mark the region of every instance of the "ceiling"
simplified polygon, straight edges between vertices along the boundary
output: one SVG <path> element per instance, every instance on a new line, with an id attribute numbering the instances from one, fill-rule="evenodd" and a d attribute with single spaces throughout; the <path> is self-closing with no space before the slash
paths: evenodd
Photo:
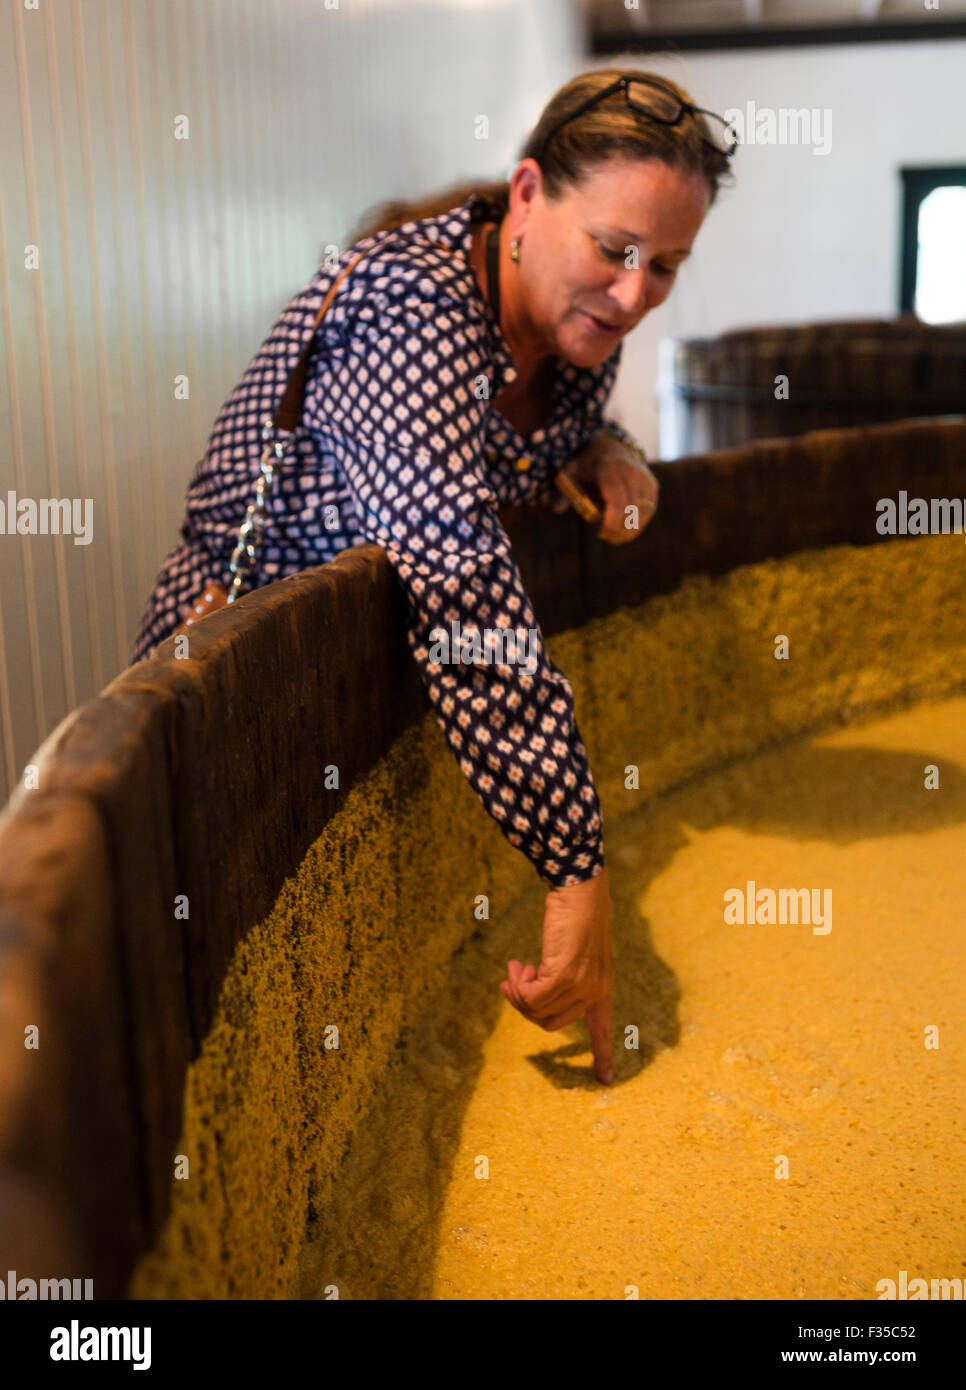
<path id="1" fill-rule="evenodd" d="M 874 41 L 898 38 L 966 36 L 966 0 L 938 0 L 938 9 L 926 9 L 926 0 L 638 0 L 635 9 L 613 0 L 583 0 L 591 39 L 596 52 L 612 51 L 622 43 L 635 45 L 657 39 L 676 42 L 679 47 L 738 47 L 795 42 Z"/>

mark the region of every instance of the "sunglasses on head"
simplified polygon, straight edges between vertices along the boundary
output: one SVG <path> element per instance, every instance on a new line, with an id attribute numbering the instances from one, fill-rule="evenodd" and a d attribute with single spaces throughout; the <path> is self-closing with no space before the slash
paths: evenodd
<path id="1" fill-rule="evenodd" d="M 701 137 L 704 144 L 731 159 L 740 142 L 725 117 L 682 100 L 671 91 L 652 79 L 621 77 L 596 93 L 555 124 L 541 142 L 538 152 L 538 157 L 544 153 L 550 140 L 564 125 L 609 96 L 623 89 L 626 105 L 637 113 L 667 126 L 676 126 L 685 114 L 710 117 L 721 124 L 721 129 L 713 127 L 720 138 L 721 143 Z M 636 95 L 631 94 L 632 87 L 636 90 Z"/>

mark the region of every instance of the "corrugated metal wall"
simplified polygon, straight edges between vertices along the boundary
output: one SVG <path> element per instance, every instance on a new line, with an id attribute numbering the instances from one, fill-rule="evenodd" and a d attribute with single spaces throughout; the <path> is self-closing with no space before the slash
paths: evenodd
<path id="1" fill-rule="evenodd" d="M 567 0 L 407 0 L 4 0 L 0 15 L 0 298 L 3 362 L 0 372 L 0 504 L 0 794 L 4 799 L 34 750 L 61 718 L 126 666 L 140 613 L 181 523 L 185 487 L 220 408 L 288 299 L 310 279 L 327 244 L 340 245 L 364 209 L 387 196 L 417 196 L 469 176 L 500 177 L 551 92 L 582 65 L 578 8 Z M 6 534 L 9 525 L 30 525 L 18 501 L 70 498 L 79 534 Z M 480 140 L 476 118 L 489 116 L 489 140 Z M 176 394 L 179 378 L 187 380 L 187 399 Z"/>

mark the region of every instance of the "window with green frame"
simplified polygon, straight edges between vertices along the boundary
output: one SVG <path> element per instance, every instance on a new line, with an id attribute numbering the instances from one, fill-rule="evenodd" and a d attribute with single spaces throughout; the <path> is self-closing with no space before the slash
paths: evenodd
<path id="1" fill-rule="evenodd" d="M 900 312 L 915 315 L 929 324 L 966 321 L 966 166 L 943 167 L 902 169 L 903 189 L 903 210 L 900 288 Z"/>

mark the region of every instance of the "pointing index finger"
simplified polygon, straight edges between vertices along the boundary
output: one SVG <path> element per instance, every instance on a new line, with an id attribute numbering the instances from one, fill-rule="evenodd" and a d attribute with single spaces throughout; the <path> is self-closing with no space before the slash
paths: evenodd
<path id="1" fill-rule="evenodd" d="M 595 1073 L 599 1081 L 604 1084 L 610 1084 L 613 1079 L 612 1056 L 612 1007 L 611 992 L 609 991 L 604 997 L 586 1010 L 586 1018 L 593 1052 Z"/>

